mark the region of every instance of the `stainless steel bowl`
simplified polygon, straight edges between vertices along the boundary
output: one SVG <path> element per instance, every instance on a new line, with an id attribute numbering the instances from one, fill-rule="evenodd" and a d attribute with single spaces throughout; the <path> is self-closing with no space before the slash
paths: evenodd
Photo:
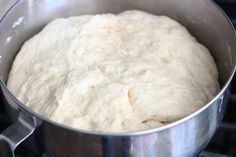
<path id="1" fill-rule="evenodd" d="M 235 70 L 236 56 L 236 46 L 234 30 L 228 19 L 219 7 L 210 0 L 172 0 L 70 0 L 60 0 L 56 1 L 50 0 L 20 0 L 6 13 L 0 24 L 0 80 L 1 88 L 8 112 L 10 117 L 19 116 L 17 121 L 0 135 L 0 152 L 11 152 L 28 136 L 33 133 L 31 137 L 38 148 L 44 152 L 46 156 L 55 157 L 73 157 L 77 156 L 86 157 L 189 157 L 197 155 L 208 143 L 219 124 L 223 116 L 229 94 L 230 83 Z M 209 48 L 216 62 L 220 76 L 219 80 L 221 85 L 221 90 L 216 97 L 203 107 L 194 113 L 178 121 L 162 127 L 142 131 L 123 133 L 105 133 L 91 132 L 72 128 L 53 122 L 46 118 L 39 115 L 23 105 L 13 96 L 6 86 L 6 82 L 11 65 L 19 49 L 25 40 L 32 36 L 50 21 L 58 17 L 66 17 L 74 15 L 105 13 L 109 12 L 116 13 L 129 9 L 140 9 L 154 14 L 170 16 L 184 25 L 198 40 Z M 14 153 L 8 153 L 8 155 L 14 155 Z"/>

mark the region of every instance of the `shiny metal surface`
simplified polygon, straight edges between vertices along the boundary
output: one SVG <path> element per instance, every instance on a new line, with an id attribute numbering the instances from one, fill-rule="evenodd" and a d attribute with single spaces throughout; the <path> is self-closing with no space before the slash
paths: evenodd
<path id="1" fill-rule="evenodd" d="M 0 134 L 0 156 L 5 157 L 15 157 L 14 152 L 17 146 L 34 132 L 36 125 L 36 120 L 35 118 L 31 116 L 27 116 L 26 114 L 20 114 L 20 115 L 17 122 L 16 122 Z"/>
<path id="2" fill-rule="evenodd" d="M 209 0 L 181 0 L 181 4 L 179 0 L 74 0 L 58 0 L 56 3 L 52 0 L 42 0 L 38 1 L 30 0 L 21 0 L 13 7 L 8 12 L 1 21 L 0 26 L 0 77 L 1 88 L 7 103 L 8 111 L 15 115 L 20 110 L 35 117 L 40 120 L 35 131 L 34 136 L 37 146 L 49 157 L 72 157 L 76 156 L 101 157 L 191 157 L 196 155 L 206 146 L 219 124 L 224 112 L 229 94 L 229 88 L 232 77 L 235 70 L 236 54 L 236 42 L 233 27 L 220 9 Z M 201 109 L 185 118 L 173 123 L 160 128 L 155 128 L 138 132 L 120 133 L 105 133 L 87 132 L 82 130 L 70 128 L 51 121 L 41 116 L 27 108 L 22 104 L 10 93 L 5 84 L 12 63 L 17 52 L 24 41 L 42 29 L 45 24 L 54 19 L 60 17 L 66 17 L 74 15 L 102 13 L 112 12 L 117 13 L 128 9 L 140 9 L 154 14 L 165 15 L 172 17 L 182 23 L 198 40 L 209 48 L 216 62 L 220 75 L 219 79 L 222 89 L 214 99 Z"/>
<path id="3" fill-rule="evenodd" d="M 15 0 L 1 0 L 0 3 L 0 7 L 1 5 L 0 10 L 0 19 L 1 19 L 3 15 L 8 11 L 6 10 L 10 10 L 8 9 L 17 1 Z"/>
<path id="4" fill-rule="evenodd" d="M 14 152 L 15 151 L 12 151 L 9 144 L 4 140 L 0 139 L 0 156 L 3 157 L 15 157 Z"/>

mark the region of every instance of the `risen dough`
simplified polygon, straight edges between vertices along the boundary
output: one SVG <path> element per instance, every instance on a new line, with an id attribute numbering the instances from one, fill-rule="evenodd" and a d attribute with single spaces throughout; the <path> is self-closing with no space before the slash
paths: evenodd
<path id="1" fill-rule="evenodd" d="M 186 116 L 200 108 L 213 98 L 219 89 L 217 68 L 209 52 L 204 46 L 197 42 L 181 24 L 165 16 L 157 16 L 139 11 L 126 11 L 116 15 L 110 14 L 78 16 L 65 19 L 57 19 L 50 23 L 39 33 L 30 39 L 23 45 L 14 62 L 8 80 L 8 87 L 21 102 L 36 112 L 55 121 L 77 128 L 95 131 L 108 132 L 120 132 L 138 130 L 161 126 L 168 123 L 173 122 Z"/>

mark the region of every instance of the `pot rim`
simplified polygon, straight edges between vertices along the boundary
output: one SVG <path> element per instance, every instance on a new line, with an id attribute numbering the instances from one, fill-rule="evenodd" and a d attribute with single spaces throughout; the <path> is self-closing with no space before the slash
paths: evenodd
<path id="1" fill-rule="evenodd" d="M 214 104 L 215 101 L 222 96 L 225 91 L 226 91 L 230 84 L 234 76 L 236 69 L 236 63 L 233 63 L 233 68 L 228 79 L 216 96 L 205 105 L 196 111 L 187 116 L 169 124 L 159 127 L 155 127 L 147 129 L 135 131 L 123 132 L 105 132 L 91 131 L 72 127 L 49 119 L 35 112 L 20 102 L 10 91 L 7 87 L 3 80 L 0 80 L 0 84 L 3 90 L 5 90 L 8 95 L 19 107 L 22 110 L 29 113 L 34 116 L 38 119 L 42 120 L 52 125 L 55 125 L 64 129 L 75 132 L 83 134 L 85 134 L 97 136 L 112 136 L 116 137 L 119 136 L 123 137 L 128 136 L 138 136 L 164 131 L 168 129 L 172 128 L 185 122 L 191 119 L 201 113 L 209 107 Z M 228 22 L 230 29 L 233 35 L 234 34 L 235 34 L 235 30 L 233 25 L 229 18 L 223 10 L 212 0 L 210 0 L 210 1 L 214 7 L 220 11 Z M 11 13 L 14 9 L 22 0 L 17 0 L 6 12 L 0 20 L 0 25 L 3 20 L 4 20 L 7 15 Z M 236 45 L 236 35 L 234 35 L 233 39 Z"/>

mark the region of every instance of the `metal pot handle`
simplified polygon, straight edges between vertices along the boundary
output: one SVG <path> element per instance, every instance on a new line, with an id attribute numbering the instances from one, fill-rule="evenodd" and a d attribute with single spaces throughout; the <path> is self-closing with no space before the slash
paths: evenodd
<path id="1" fill-rule="evenodd" d="M 17 121 L 5 130 L 0 134 L 0 156 L 3 157 L 15 157 L 14 152 L 17 146 L 33 133 L 37 125 L 36 118 L 31 116 L 25 115 L 27 114 L 20 113 Z"/>

